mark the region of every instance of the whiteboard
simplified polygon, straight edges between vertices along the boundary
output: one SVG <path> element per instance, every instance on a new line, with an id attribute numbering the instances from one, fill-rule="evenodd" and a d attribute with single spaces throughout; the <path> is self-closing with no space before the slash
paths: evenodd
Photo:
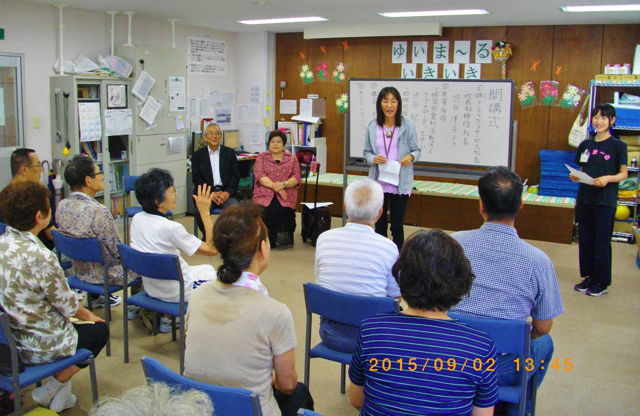
<path id="1" fill-rule="evenodd" d="M 468 167 L 511 166 L 512 143 L 513 97 L 514 84 L 512 80 L 450 80 L 390 79 L 364 79 L 350 78 L 349 83 L 349 124 L 347 129 L 349 136 L 349 154 L 351 158 L 363 158 L 363 153 L 366 129 L 371 120 L 377 119 L 375 105 L 379 91 L 384 87 L 393 86 L 400 92 L 402 99 L 402 115 L 415 123 L 419 147 L 423 150 L 419 161 L 435 164 L 456 165 Z"/>

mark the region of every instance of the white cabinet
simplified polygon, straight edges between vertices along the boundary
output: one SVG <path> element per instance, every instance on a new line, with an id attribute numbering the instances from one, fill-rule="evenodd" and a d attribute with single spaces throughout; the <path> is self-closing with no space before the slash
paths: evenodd
<path id="1" fill-rule="evenodd" d="M 178 207 L 171 212 L 178 215 L 186 213 L 187 198 L 192 197 L 186 193 L 187 157 L 186 129 L 177 130 L 176 118 L 182 118 L 182 122 L 186 125 L 186 108 L 182 108 L 177 111 L 171 111 L 171 100 L 177 98 L 170 93 L 170 78 L 181 78 L 186 82 L 186 52 L 181 50 L 139 46 L 122 46 L 117 49 L 117 54 L 133 65 L 132 79 L 133 86 L 143 70 L 156 80 L 149 95 L 162 101 L 163 105 L 156 118 L 156 127 L 147 129 L 143 120 L 138 116 L 142 108 L 138 105 L 141 101 L 130 94 L 134 110 L 134 136 L 131 142 L 131 154 L 132 174 L 139 175 L 155 167 L 169 170 L 174 178 L 175 185 L 178 191 Z M 169 138 L 181 137 L 184 141 L 183 151 L 176 153 L 170 153 Z M 186 105 L 186 94 L 184 98 Z"/>

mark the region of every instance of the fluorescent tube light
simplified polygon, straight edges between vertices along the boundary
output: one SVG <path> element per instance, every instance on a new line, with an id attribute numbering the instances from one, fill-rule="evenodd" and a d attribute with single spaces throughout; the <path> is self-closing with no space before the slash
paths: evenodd
<path id="1" fill-rule="evenodd" d="M 414 17 L 437 16 L 446 16 L 469 15 L 474 15 L 489 14 L 488 10 L 480 9 L 467 9 L 465 10 L 451 10 L 429 11 L 400 12 L 380 13 L 378 14 L 384 17 Z"/>
<path id="2" fill-rule="evenodd" d="M 604 5 L 582 6 L 561 6 L 560 8 L 565 12 L 609 12 L 632 11 L 640 11 L 640 4 L 629 4 L 625 5 Z"/>
<path id="3" fill-rule="evenodd" d="M 308 22 L 312 22 L 327 21 L 327 19 L 320 17 L 295 17 L 293 18 L 280 18 L 268 19 L 248 20 L 238 21 L 238 23 L 253 25 L 264 24 L 276 24 L 287 23 Z"/>

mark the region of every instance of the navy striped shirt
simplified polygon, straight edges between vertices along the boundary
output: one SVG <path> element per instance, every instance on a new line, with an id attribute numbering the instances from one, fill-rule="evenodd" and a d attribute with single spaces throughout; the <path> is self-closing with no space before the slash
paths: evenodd
<path id="1" fill-rule="evenodd" d="M 348 376 L 355 385 L 364 386 L 364 406 L 360 415 L 469 415 L 474 405 L 483 408 L 494 406 L 498 402 L 496 350 L 493 341 L 483 332 L 470 328 L 456 320 L 435 320 L 392 312 L 363 320 Z"/>

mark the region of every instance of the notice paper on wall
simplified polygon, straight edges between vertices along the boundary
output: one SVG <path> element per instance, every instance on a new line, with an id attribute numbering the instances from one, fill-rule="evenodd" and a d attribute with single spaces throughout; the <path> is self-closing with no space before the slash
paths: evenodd
<path id="1" fill-rule="evenodd" d="M 297 101 L 295 100 L 280 100 L 280 114 L 297 114 Z"/>
<path id="2" fill-rule="evenodd" d="M 170 107 L 169 111 L 171 112 L 184 111 L 186 110 L 186 95 L 182 94 L 184 95 L 171 95 L 170 98 Z"/>
<path id="3" fill-rule="evenodd" d="M 250 126 L 249 128 L 243 129 L 243 136 L 246 141 L 250 141 L 250 143 L 254 145 L 263 143 L 263 128 L 260 124 L 256 126 Z"/>
<path id="4" fill-rule="evenodd" d="M 169 87 L 169 93 L 171 96 L 176 95 L 186 95 L 186 79 L 183 77 L 169 77 L 168 81 Z"/>
<path id="5" fill-rule="evenodd" d="M 189 74 L 226 76 L 227 64 L 227 45 L 226 41 L 192 37 L 188 37 L 187 61 Z"/>
<path id="6" fill-rule="evenodd" d="M 169 154 L 175 154 L 184 152 L 185 148 L 185 142 L 184 137 L 170 137 L 169 140 Z"/>
<path id="7" fill-rule="evenodd" d="M 5 113 L 4 94 L 4 89 L 0 87 L 0 126 L 4 126 L 6 122 L 5 119 Z"/>
<path id="8" fill-rule="evenodd" d="M 307 116 L 311 117 L 312 115 L 312 106 L 313 100 L 311 99 L 300 99 L 300 115 L 303 116 Z"/>
<path id="9" fill-rule="evenodd" d="M 238 109 L 237 118 L 237 123 L 242 124 L 255 124 L 260 123 L 260 106 L 257 104 L 238 104 L 237 109 Z"/>
<path id="10" fill-rule="evenodd" d="M 162 106 L 162 103 L 151 96 L 148 96 L 148 98 L 143 106 L 141 111 L 139 115 L 146 123 L 150 125 L 154 124 L 155 119 Z"/>
<path id="11" fill-rule="evenodd" d="M 78 103 L 78 113 L 80 128 L 80 142 L 96 141 L 101 140 L 102 136 L 101 116 L 100 107 L 100 103 L 94 102 L 89 103 Z"/>
<path id="12" fill-rule="evenodd" d="M 105 130 L 107 136 L 126 135 L 132 134 L 133 130 L 133 119 L 131 109 L 118 109 L 116 110 L 105 110 Z"/>
<path id="13" fill-rule="evenodd" d="M 211 91 L 209 95 L 210 103 L 211 106 L 219 106 L 223 105 L 223 92 L 219 91 Z"/>
<path id="14" fill-rule="evenodd" d="M 200 112 L 200 117 L 209 117 L 210 115 L 210 109 L 209 100 L 205 98 L 206 99 L 200 99 L 200 104 L 199 108 Z"/>
<path id="15" fill-rule="evenodd" d="M 155 82 L 155 79 L 149 75 L 146 71 L 142 71 L 135 84 L 131 92 L 135 96 L 139 99 L 144 102 L 147 98 Z"/>
<path id="16" fill-rule="evenodd" d="M 197 103 L 197 99 L 195 98 L 189 98 L 189 107 L 188 117 L 191 118 L 195 118 L 199 116 L 198 106 Z"/>
<path id="17" fill-rule="evenodd" d="M 226 125 L 231 124 L 231 107 L 216 107 L 215 110 L 215 117 L 216 123 L 222 125 Z"/>
<path id="18" fill-rule="evenodd" d="M 233 106 L 235 102 L 235 92 L 224 92 L 223 95 L 223 105 L 226 106 Z"/>
<path id="19" fill-rule="evenodd" d="M 250 101 L 253 103 L 258 103 L 262 102 L 261 84 L 259 83 L 251 83 L 250 88 Z"/>

